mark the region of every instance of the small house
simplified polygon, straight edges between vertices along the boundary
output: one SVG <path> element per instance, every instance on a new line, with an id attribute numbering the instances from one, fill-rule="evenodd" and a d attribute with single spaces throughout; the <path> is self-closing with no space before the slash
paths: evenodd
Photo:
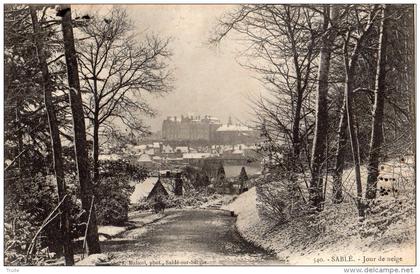
<path id="1" fill-rule="evenodd" d="M 137 203 L 141 201 L 150 200 L 152 200 L 158 197 L 167 196 L 169 195 L 168 192 L 163 185 L 159 177 L 147 177 L 143 182 L 136 184 L 135 189 L 130 198 L 131 203 Z"/>

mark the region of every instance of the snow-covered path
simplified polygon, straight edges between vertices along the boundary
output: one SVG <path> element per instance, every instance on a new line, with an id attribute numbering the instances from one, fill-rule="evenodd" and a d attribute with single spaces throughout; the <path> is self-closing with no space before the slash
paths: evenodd
<path id="1" fill-rule="evenodd" d="M 235 218 L 230 216 L 230 212 L 219 210 L 198 209 L 174 210 L 165 212 L 168 216 L 157 222 L 144 227 L 136 228 L 126 232 L 119 238 L 102 243 L 103 252 L 110 255 L 113 263 L 123 265 L 185 265 L 190 264 L 197 265 L 201 264 L 214 265 L 272 264 L 276 264 L 275 257 L 265 251 L 250 244 L 241 238 L 235 228 Z"/>

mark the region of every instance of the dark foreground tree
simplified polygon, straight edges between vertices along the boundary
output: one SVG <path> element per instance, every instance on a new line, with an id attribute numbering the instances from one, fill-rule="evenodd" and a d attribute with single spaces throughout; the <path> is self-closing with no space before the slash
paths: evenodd
<path id="1" fill-rule="evenodd" d="M 100 253 L 100 248 L 97 227 L 93 193 L 92 189 L 87 146 L 86 141 L 86 133 L 81 93 L 80 86 L 76 52 L 74 43 L 74 39 L 70 5 L 61 5 L 58 13 L 62 18 L 62 28 L 68 81 L 69 89 L 69 98 L 73 121 L 74 144 L 76 159 L 77 173 L 80 186 L 82 205 L 86 215 L 87 221 L 89 218 L 86 240 L 88 248 L 88 254 Z M 90 218 L 87 217 L 90 213 Z"/>
<path id="2" fill-rule="evenodd" d="M 37 18 L 37 12 L 35 6 L 31 5 L 30 10 L 32 25 L 34 32 L 34 36 L 38 59 L 42 75 L 42 89 L 44 93 L 44 101 L 47 114 L 50 132 L 51 144 L 53 154 L 53 158 L 55 177 L 57 185 L 59 201 L 65 199 L 60 209 L 61 213 L 61 233 L 64 252 L 65 262 L 66 265 L 74 265 L 73 248 L 71 233 L 71 225 L 69 215 L 70 206 L 68 197 L 66 200 L 66 185 L 64 177 L 62 150 L 60 135 L 55 108 L 53 103 L 52 90 L 53 88 L 48 67 L 46 54 L 44 48 L 43 33 Z"/>
<path id="3" fill-rule="evenodd" d="M 364 215 L 362 196 L 362 187 L 360 171 L 360 148 L 358 134 L 357 130 L 358 126 L 357 121 L 357 116 L 354 112 L 354 99 L 353 101 L 354 91 L 359 88 L 356 87 L 357 81 L 357 72 L 359 58 L 365 46 L 366 41 L 371 33 L 378 16 L 378 10 L 377 5 L 373 6 L 369 5 L 355 8 L 349 7 L 348 15 L 356 14 L 356 19 L 349 17 L 343 26 L 343 65 L 345 73 L 344 85 L 345 89 L 343 101 L 343 105 L 341 114 L 337 137 L 335 164 L 333 183 L 334 190 L 333 197 L 333 201 L 337 202 L 341 202 L 342 198 L 342 176 L 344 168 L 345 154 L 344 146 L 346 145 L 347 139 L 349 139 L 354 168 L 357 193 L 356 201 L 360 216 Z M 356 20 L 358 28 L 349 27 L 353 20 Z M 358 16 L 360 13 L 365 15 L 363 22 Z"/>
<path id="4" fill-rule="evenodd" d="M 368 11 L 369 17 L 361 35 L 357 37 L 355 44 L 351 52 L 349 49 L 349 43 L 352 33 L 351 29 L 347 32 L 344 44 L 344 61 L 346 77 L 345 80 L 345 99 L 349 139 L 351 146 L 351 150 L 355 172 L 356 190 L 357 194 L 356 201 L 360 218 L 365 216 L 364 205 L 362 199 L 362 186 L 360 168 L 360 149 L 357 128 L 357 122 L 355 113 L 353 111 L 353 94 L 355 89 L 356 65 L 365 39 L 371 31 L 378 14 L 378 8 L 375 6 Z"/>
<path id="5" fill-rule="evenodd" d="M 311 178 L 309 192 L 310 201 L 312 206 L 318 210 L 322 210 L 323 192 L 323 170 L 326 164 L 326 147 L 328 131 L 328 87 L 331 53 L 332 55 L 334 41 L 337 34 L 337 30 L 334 26 L 336 20 L 338 16 L 339 8 L 336 4 L 331 7 L 329 6 L 323 6 L 323 35 L 321 39 L 321 45 L 318 72 L 317 94 L 315 118 L 316 119 L 313 145 L 311 159 Z"/>
<path id="6" fill-rule="evenodd" d="M 382 10 L 382 18 L 379 33 L 378 60 L 377 58 L 377 69 L 375 85 L 375 96 L 373 108 L 372 127 L 369 155 L 367 170 L 368 174 L 366 185 L 366 193 L 365 195 L 367 199 L 372 199 L 376 198 L 377 181 L 379 173 L 379 160 L 383 138 L 383 134 L 382 130 L 383 126 L 384 106 L 384 102 L 386 85 L 386 74 L 387 38 L 389 30 L 390 13 L 388 5 L 383 5 Z"/>

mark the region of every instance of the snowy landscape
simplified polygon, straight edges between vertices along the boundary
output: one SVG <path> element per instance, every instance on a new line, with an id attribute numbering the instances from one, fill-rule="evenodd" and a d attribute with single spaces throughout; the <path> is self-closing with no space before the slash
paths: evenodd
<path id="1" fill-rule="evenodd" d="M 415 4 L 282 4 L 152 5 L 4 4 L 4 235 L 3 262 L 8 272 L 23 266 L 201 266 L 329 266 L 366 267 L 364 272 L 377 272 L 374 267 L 406 267 L 412 272 L 416 264 L 416 201 Z"/>

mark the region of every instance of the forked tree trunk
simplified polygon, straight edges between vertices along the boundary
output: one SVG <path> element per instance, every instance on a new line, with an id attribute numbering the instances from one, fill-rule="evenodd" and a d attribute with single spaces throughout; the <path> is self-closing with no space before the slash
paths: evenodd
<path id="1" fill-rule="evenodd" d="M 320 62 L 318 72 L 318 82 L 316 108 L 316 113 L 315 134 L 313 144 L 311 160 L 311 178 L 309 192 L 311 205 L 319 211 L 322 211 L 322 203 L 324 199 L 323 194 L 323 168 L 325 167 L 326 157 L 326 145 L 328 130 L 328 80 L 330 65 L 330 61 L 332 50 L 332 46 L 336 36 L 336 31 L 331 27 L 329 25 L 330 20 L 335 20 L 338 13 L 338 7 L 333 5 L 330 16 L 330 6 L 324 6 L 324 25 L 323 29 L 324 33 L 320 53 Z"/>
<path id="2" fill-rule="evenodd" d="M 86 141 L 86 133 L 83 108 L 81 95 L 77 61 L 74 40 L 73 29 L 71 19 L 71 10 L 70 5 L 61 5 L 62 17 L 62 29 L 64 42 L 65 56 L 67 68 L 68 82 L 70 89 L 69 93 L 71 112 L 72 110 L 73 121 L 74 143 L 79 184 L 80 183 L 82 206 L 87 215 L 90 211 L 93 195 L 89 165 L 88 153 Z M 95 208 L 94 205 L 91 213 L 86 240 L 88 248 L 88 254 L 100 253 L 100 247 L 97 228 Z"/>
<path id="3" fill-rule="evenodd" d="M 57 185 L 59 201 L 63 200 L 66 194 L 66 186 L 64 176 L 62 153 L 62 147 L 59 133 L 59 129 L 53 101 L 52 92 L 53 89 L 47 63 L 44 48 L 44 43 L 42 38 L 43 34 L 38 21 L 36 10 L 34 6 L 30 6 L 30 10 L 38 59 L 42 74 L 42 87 L 44 94 L 44 102 L 47 114 L 50 132 L 51 144 L 53 155 L 54 168 Z M 71 224 L 69 216 L 70 205 L 69 204 L 69 199 L 65 199 L 60 209 L 61 213 L 61 235 L 65 261 L 65 265 L 74 265 L 73 244 L 71 234 Z"/>
<path id="4" fill-rule="evenodd" d="M 363 201 L 361 176 L 360 171 L 360 159 L 359 142 L 355 125 L 355 119 L 352 106 L 353 102 L 352 96 L 354 89 L 354 80 L 356 64 L 364 41 L 371 31 L 374 21 L 375 16 L 378 10 L 376 4 L 370 12 L 368 22 L 362 33 L 356 41 L 353 49 L 349 56 L 347 56 L 348 43 L 344 45 L 344 51 L 345 55 L 344 57 L 346 78 L 345 79 L 345 93 L 344 100 L 345 104 L 344 106 L 345 110 L 341 117 L 340 122 L 339 137 L 338 144 L 342 143 L 345 144 L 345 140 L 341 140 L 341 137 L 345 137 L 343 129 L 344 123 L 347 119 L 347 124 L 355 173 L 356 191 L 357 191 L 356 202 L 360 217 L 364 217 L 365 213 L 365 207 Z M 338 146 L 337 151 L 336 168 L 334 180 L 338 180 L 334 182 L 335 187 L 342 188 L 342 184 L 341 179 L 343 171 L 344 161 L 344 151 L 342 151 L 343 147 Z M 344 114 L 345 112 L 347 116 L 345 119 Z M 349 37 L 352 33 L 347 33 Z"/>
<path id="5" fill-rule="evenodd" d="M 378 52 L 377 68 L 375 86 L 375 95 L 372 120 L 372 128 L 369 154 L 367 171 L 368 171 L 366 190 L 366 199 L 372 199 L 376 198 L 377 180 L 379 173 L 379 160 L 383 138 L 382 130 L 384 109 L 384 100 L 386 84 L 386 72 L 385 68 L 386 62 L 387 34 L 389 26 L 389 9 L 387 4 L 382 9 L 382 19 L 380 28 Z"/>
<path id="6" fill-rule="evenodd" d="M 346 66 L 345 97 L 347 112 L 348 126 L 349 138 L 351 146 L 353 161 L 354 168 L 355 172 L 355 179 L 357 195 L 356 200 L 359 216 L 360 217 L 365 217 L 365 205 L 363 201 L 362 184 L 361 180 L 360 167 L 360 159 L 359 142 L 357 134 L 357 130 L 352 105 L 353 105 L 353 101 L 352 97 L 354 89 L 354 80 L 356 64 L 362 46 L 366 38 L 370 32 L 372 28 L 374 21 L 375 16 L 372 14 L 376 14 L 378 10 L 376 4 L 369 16 L 369 21 L 362 34 L 355 44 L 353 51 L 350 56 L 348 62 Z"/>

